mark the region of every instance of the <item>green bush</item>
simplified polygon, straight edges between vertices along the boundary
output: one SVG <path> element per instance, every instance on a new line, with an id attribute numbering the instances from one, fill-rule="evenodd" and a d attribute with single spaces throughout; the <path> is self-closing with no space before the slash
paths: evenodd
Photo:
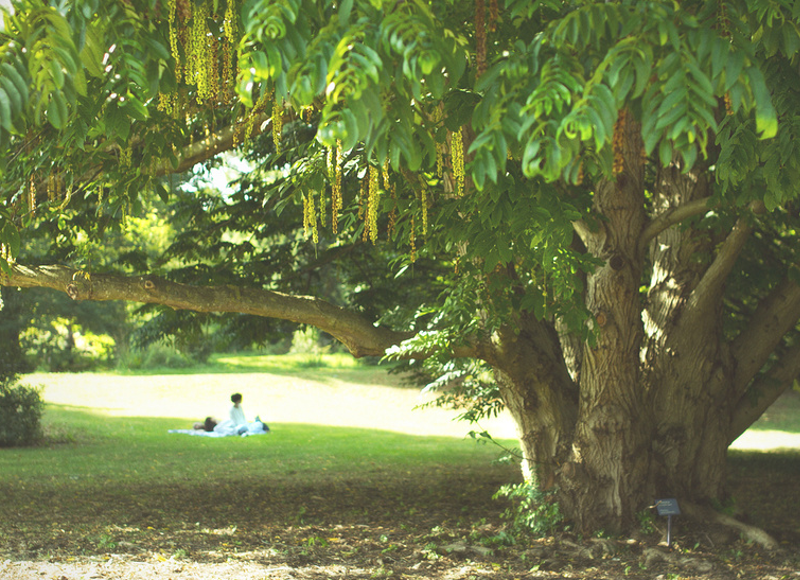
<path id="1" fill-rule="evenodd" d="M 0 447 L 5 447 L 29 445 L 37 442 L 41 436 L 41 426 L 40 421 L 44 404 L 41 398 L 39 390 L 26 385 L 17 385 L 15 380 L 7 380 L 0 383 Z"/>
<path id="2" fill-rule="evenodd" d="M 554 490 L 540 491 L 534 484 L 525 482 L 519 484 L 505 485 L 495 494 L 494 499 L 504 497 L 510 499 L 513 505 L 502 514 L 510 523 L 510 527 L 514 533 L 529 533 L 536 537 L 544 537 L 552 534 L 562 526 L 564 519 L 558 504 L 555 500 L 555 494 Z"/>

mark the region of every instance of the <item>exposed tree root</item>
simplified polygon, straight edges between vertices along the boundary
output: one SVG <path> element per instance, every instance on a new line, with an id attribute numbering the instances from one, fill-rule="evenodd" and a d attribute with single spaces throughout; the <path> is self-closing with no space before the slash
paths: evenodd
<path id="1" fill-rule="evenodd" d="M 736 529 L 745 540 L 770 550 L 777 550 L 780 544 L 766 532 L 762 529 L 742 522 L 732 517 L 718 512 L 711 508 L 689 503 L 681 503 L 681 508 L 686 515 L 699 521 L 712 523 L 726 527 Z"/>

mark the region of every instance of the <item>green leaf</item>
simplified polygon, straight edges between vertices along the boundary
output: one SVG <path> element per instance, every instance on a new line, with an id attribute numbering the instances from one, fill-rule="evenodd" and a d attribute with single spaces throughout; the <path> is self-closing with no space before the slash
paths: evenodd
<path id="1" fill-rule="evenodd" d="M 51 77 L 54 83 L 56 88 L 61 89 L 64 87 L 65 77 L 62 67 L 61 63 L 56 59 L 52 59 L 49 64 L 51 73 Z"/>
<path id="2" fill-rule="evenodd" d="M 730 90 L 733 85 L 739 80 L 739 76 L 744 66 L 745 60 L 745 54 L 738 50 L 730 53 L 725 68 L 725 91 Z"/>
<path id="3" fill-rule="evenodd" d="M 23 78 L 21 74 L 12 66 L 8 63 L 5 62 L 0 65 L 2 75 L 12 81 L 18 92 L 22 101 L 25 102 L 29 99 L 29 90 L 28 83 Z"/>
<path id="4" fill-rule="evenodd" d="M 697 156 L 697 147 L 693 146 L 689 146 L 689 147 L 680 151 L 684 161 L 684 165 L 683 172 L 685 173 L 691 170 L 695 163 Z"/>
<path id="5" fill-rule="evenodd" d="M 537 157 L 541 146 L 541 141 L 537 138 L 529 140 L 525 148 L 522 161 L 522 166 L 523 170 L 527 176 L 531 176 L 538 172 L 539 166 L 541 162 Z"/>
<path id="6" fill-rule="evenodd" d="M 353 0 L 341 0 L 339 3 L 339 14 L 338 12 L 339 20 L 339 24 L 341 28 L 346 28 L 348 24 L 353 5 Z"/>
<path id="7" fill-rule="evenodd" d="M 10 132 L 12 131 L 12 125 L 11 102 L 9 97 L 5 90 L 0 86 L 0 126 Z"/>
<path id="8" fill-rule="evenodd" d="M 662 167 L 667 167 L 672 161 L 672 145 L 670 141 L 664 138 L 660 143 L 659 148 L 659 156 Z"/>
<path id="9" fill-rule="evenodd" d="M 79 55 L 79 57 L 85 68 L 92 77 L 103 77 L 103 67 L 102 62 L 105 50 L 103 44 L 103 36 L 96 26 L 91 26 L 86 29 L 85 43 Z"/>
<path id="10" fill-rule="evenodd" d="M 130 93 L 128 93 L 125 102 L 126 109 L 133 118 L 140 121 L 145 121 L 149 116 L 149 112 L 140 100 Z"/>
<path id="11" fill-rule="evenodd" d="M 772 103 L 772 99 L 761 71 L 755 67 L 750 67 L 747 71 L 750 81 L 750 85 L 754 95 L 756 106 L 756 126 L 761 138 L 765 139 L 773 137 L 777 134 L 778 125 L 776 112 Z"/>
<path id="12" fill-rule="evenodd" d="M 639 97 L 644 91 L 650 79 L 652 68 L 651 62 L 647 59 L 643 58 L 633 59 L 634 66 L 636 73 L 636 82 L 633 90 L 632 97 L 635 98 Z"/>
<path id="13" fill-rule="evenodd" d="M 62 94 L 56 90 L 51 93 L 51 101 L 47 111 L 47 115 L 48 119 L 55 128 L 59 129 L 63 128 L 66 123 L 68 116 L 68 112 L 66 102 Z"/>
<path id="14" fill-rule="evenodd" d="M 730 49 L 730 43 L 725 39 L 717 37 L 714 40 L 711 51 L 712 78 L 717 78 L 722 70 L 726 66 Z"/>
<path id="15" fill-rule="evenodd" d="M 660 118 L 675 107 L 680 101 L 688 101 L 688 91 L 685 85 L 676 89 L 671 92 L 667 93 L 658 110 L 656 116 Z"/>
<path id="16" fill-rule="evenodd" d="M 6 94 L 7 94 L 11 104 L 12 121 L 21 114 L 24 104 L 13 82 L 4 76 L 0 76 L 0 87 L 5 90 Z"/>

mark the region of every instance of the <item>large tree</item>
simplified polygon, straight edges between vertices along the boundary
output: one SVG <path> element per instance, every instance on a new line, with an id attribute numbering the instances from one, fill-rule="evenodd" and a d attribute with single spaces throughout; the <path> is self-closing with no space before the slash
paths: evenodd
<path id="1" fill-rule="evenodd" d="M 705 505 L 724 498 L 726 449 L 800 373 L 800 347 L 795 339 L 800 307 L 796 251 L 798 160 L 798 6 L 788 1 L 644 2 L 449 0 L 139 0 L 51 2 L 14 1 L 14 15 L 6 18 L 0 68 L 0 126 L 2 190 L 0 237 L 6 262 L 2 284 L 59 288 L 77 300 L 130 300 L 198 311 L 246 313 L 315 325 L 340 340 L 355 355 L 480 359 L 492 369 L 502 401 L 517 422 L 526 475 L 542 488 L 555 488 L 563 511 L 582 529 L 620 530 L 659 495 Z M 197 256 L 196 284 L 149 275 L 129 277 L 60 265 L 31 265 L 14 261 L 27 226 L 44 221 L 58 241 L 64 216 L 82 215 L 87 235 L 98 236 L 138 208 L 139 193 L 149 187 L 169 197 L 163 176 L 183 171 L 236 147 L 252 150 L 266 186 L 245 191 L 220 218 L 211 202 L 195 206 L 197 224 L 213 213 L 216 226 L 187 246 Z M 306 231 L 326 257 L 393 243 L 406 257 L 396 261 L 396 278 L 430 276 L 431 291 L 409 293 L 381 314 L 370 304 L 280 292 L 297 286 L 272 266 L 292 254 L 271 251 L 269 223 L 289 206 L 301 207 Z M 265 130 L 275 137 L 270 147 L 257 135 Z M 414 269 L 418 256 L 431 267 Z"/>

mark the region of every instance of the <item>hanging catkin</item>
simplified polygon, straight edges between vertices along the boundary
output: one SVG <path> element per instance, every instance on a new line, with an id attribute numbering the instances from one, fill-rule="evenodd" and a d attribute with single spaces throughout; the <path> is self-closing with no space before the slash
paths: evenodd
<path id="1" fill-rule="evenodd" d="M 377 224 L 378 208 L 380 200 L 380 185 L 379 181 L 380 177 L 378 168 L 374 165 L 370 165 L 369 170 L 369 184 L 367 208 L 366 216 L 367 228 L 369 232 L 369 239 L 375 244 L 378 237 L 378 228 Z"/>
<path id="2" fill-rule="evenodd" d="M 331 209 L 332 219 L 332 230 L 335 235 L 338 231 L 338 222 L 339 212 L 343 206 L 341 185 L 342 186 L 342 158 L 341 141 L 337 140 L 336 146 L 333 148 L 332 161 L 333 168 L 332 189 Z"/>
<path id="3" fill-rule="evenodd" d="M 274 100 L 272 112 L 272 134 L 274 146 L 276 151 L 276 155 L 280 156 L 282 152 L 282 145 L 281 141 L 283 124 L 283 105 L 276 99 Z"/>
<path id="4" fill-rule="evenodd" d="M 457 131 L 452 134 L 451 141 L 451 156 L 453 173 L 456 183 L 456 194 L 459 198 L 464 195 L 465 182 L 464 165 L 463 138 L 462 129 L 460 126 Z"/>
<path id="5" fill-rule="evenodd" d="M 410 247 L 410 260 L 412 263 L 416 261 L 416 254 L 415 231 L 415 219 L 412 213 L 410 221 L 409 241 Z"/>
<path id="6" fill-rule="evenodd" d="M 225 94 L 227 95 L 227 85 L 235 82 L 235 71 L 237 67 L 238 57 L 238 20 L 236 14 L 236 0 L 227 0 L 223 24 L 224 39 L 225 37 L 223 56 L 223 86 Z"/>

